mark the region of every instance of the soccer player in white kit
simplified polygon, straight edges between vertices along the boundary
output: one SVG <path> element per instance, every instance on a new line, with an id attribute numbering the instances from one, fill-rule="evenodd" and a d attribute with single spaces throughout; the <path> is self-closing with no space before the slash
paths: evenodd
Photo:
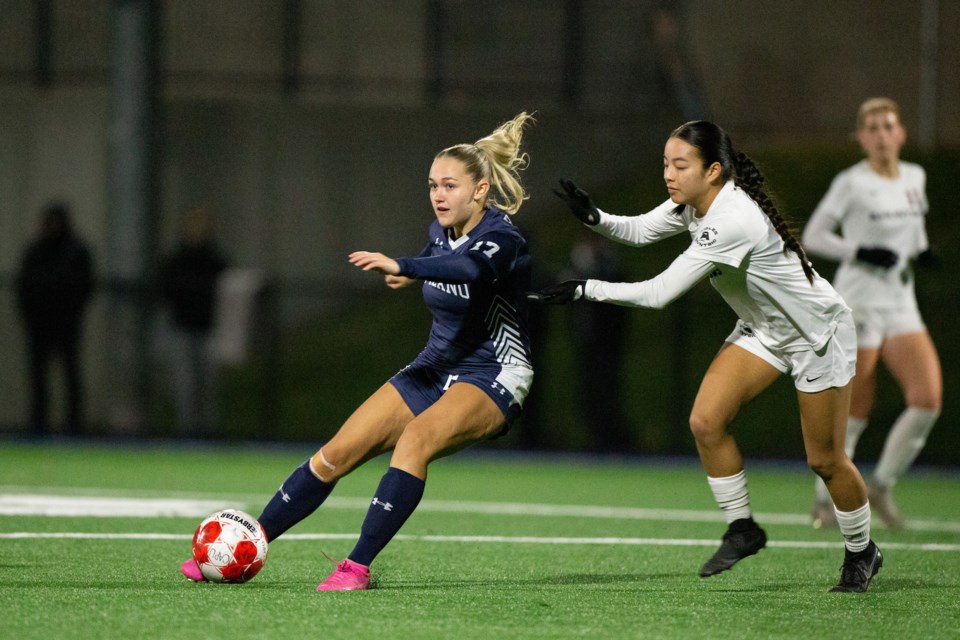
<path id="1" fill-rule="evenodd" d="M 906 134 L 900 120 L 898 104 L 887 98 L 870 98 L 861 105 L 857 118 L 857 138 L 867 157 L 837 175 L 806 226 L 801 241 L 812 252 L 840 263 L 833 285 L 853 310 L 858 334 L 857 370 L 853 382 L 850 414 L 847 425 L 846 452 L 852 458 L 858 438 L 866 427 L 874 403 L 877 365 L 882 360 L 902 390 L 907 405 L 890 430 L 868 489 L 871 503 L 885 524 L 896 529 L 905 524 L 889 492 L 918 456 L 940 412 L 943 386 L 939 356 L 919 313 L 914 286 L 913 264 L 936 263 L 924 228 L 928 205 L 925 193 L 926 176 L 922 167 L 898 159 Z M 813 512 L 814 526 L 835 526 L 834 513 L 826 487 L 818 481 Z"/>
<path id="2" fill-rule="evenodd" d="M 564 191 L 557 193 L 587 227 L 619 243 L 640 246 L 688 231 L 692 243 L 665 271 L 647 282 L 615 283 L 592 280 L 569 280 L 530 294 L 533 300 L 558 304 L 578 299 L 660 309 L 707 277 L 740 318 L 703 377 L 690 417 L 690 426 L 715 499 L 729 523 L 718 550 L 700 569 L 699 576 L 708 577 L 724 571 L 766 546 L 766 534 L 753 520 L 742 456 L 728 428 L 740 409 L 784 373 L 792 376 L 797 392 L 804 444 L 809 465 L 825 482 L 837 508 L 837 517 L 846 548 L 840 579 L 833 592 L 864 592 L 884 560 L 870 536 L 870 510 L 865 482 L 841 446 L 849 407 L 851 379 L 855 371 L 856 339 L 852 314 L 838 293 L 812 269 L 798 241 L 791 235 L 775 205 L 762 188 L 763 177 L 749 157 L 736 151 L 725 131 L 711 122 L 693 121 L 674 129 L 665 145 L 663 174 L 670 199 L 646 214 L 631 217 L 610 215 L 597 209 L 588 195 L 569 181 L 560 181 Z"/>

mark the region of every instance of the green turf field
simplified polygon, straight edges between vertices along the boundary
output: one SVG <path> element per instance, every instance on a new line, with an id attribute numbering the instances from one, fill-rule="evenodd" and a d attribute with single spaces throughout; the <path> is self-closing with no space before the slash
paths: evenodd
<path id="1" fill-rule="evenodd" d="M 387 459 L 377 459 L 344 480 L 324 507 L 272 545 L 265 569 L 245 585 L 190 584 L 176 570 L 189 553 L 191 533 L 203 516 L 224 505 L 257 513 L 278 485 L 310 451 L 241 447 L 2 443 L 0 447 L 0 638 L 45 638 L 472 638 L 958 638 L 960 629 L 960 474 L 921 470 L 902 481 L 895 493 L 912 526 L 894 533 L 876 524 L 874 537 L 885 553 L 886 563 L 867 594 L 828 594 L 839 574 L 843 546 L 836 531 L 815 531 L 807 524 L 813 477 L 802 468 L 747 461 L 753 506 L 771 541 L 769 548 L 722 575 L 702 581 L 695 573 L 717 544 L 724 528 L 696 460 L 613 460 L 461 455 L 433 464 L 422 506 L 372 566 L 377 589 L 351 593 L 317 593 L 313 588 L 332 568 L 320 551 L 340 559 L 348 553 Z"/>

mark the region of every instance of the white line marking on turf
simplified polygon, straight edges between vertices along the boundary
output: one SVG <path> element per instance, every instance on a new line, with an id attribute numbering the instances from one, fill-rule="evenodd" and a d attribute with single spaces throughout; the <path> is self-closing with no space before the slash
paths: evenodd
<path id="1" fill-rule="evenodd" d="M 93 490 L 87 490 L 85 495 L 53 495 L 33 493 L 0 493 L 0 515 L 73 516 L 108 517 L 203 517 L 223 508 L 258 509 L 250 496 L 234 496 L 216 500 L 210 499 L 165 498 L 125 496 L 89 495 Z M 658 521 L 703 522 L 722 522 L 723 518 L 719 510 L 690 510 L 578 505 L 440 500 L 425 500 L 418 506 L 418 512 L 433 512 L 552 517 L 566 517 Z M 755 517 L 763 523 L 810 527 L 810 517 L 806 514 L 776 513 L 757 512 Z M 931 532 L 960 533 L 960 522 L 910 519 L 907 524 L 910 530 Z M 367 498 L 331 497 L 323 505 L 323 509 L 366 510 L 370 504 Z M 883 525 L 875 522 L 878 529 Z"/>
<path id="2" fill-rule="evenodd" d="M 509 544 L 636 546 L 678 546 L 715 547 L 718 541 L 714 539 L 673 539 L 606 537 L 555 537 L 476 535 L 415 535 L 399 534 L 393 539 L 400 541 L 454 543 Z M 182 534 L 139 533 L 34 532 L 0 533 L 0 539 L 80 539 L 103 540 L 158 540 L 189 541 L 193 536 Z M 883 542 L 882 549 L 942 552 L 960 552 L 960 544 L 918 543 L 903 543 Z M 808 541 L 769 541 L 767 546 L 800 549 L 836 549 L 842 547 L 842 542 Z M 283 540 L 298 541 L 355 540 L 358 534 L 291 534 L 283 535 Z"/>
<path id="3" fill-rule="evenodd" d="M 418 506 L 418 511 L 474 513 L 505 515 L 596 518 L 607 519 L 703 522 L 723 522 L 723 516 L 719 510 L 693 510 L 571 505 L 488 502 L 472 502 L 433 500 L 425 500 Z M 774 513 L 756 512 L 754 517 L 762 522 L 772 524 L 812 526 L 809 514 Z M 910 519 L 907 524 L 911 530 L 949 532 L 960 533 L 960 522 Z M 364 500 L 363 509 L 368 504 Z"/>
<path id="4" fill-rule="evenodd" d="M 76 516 L 93 517 L 153 517 L 170 516 L 193 517 L 205 516 L 224 507 L 223 501 L 174 499 L 109 497 L 58 496 L 30 494 L 8 495 L 0 494 L 0 515 Z"/>

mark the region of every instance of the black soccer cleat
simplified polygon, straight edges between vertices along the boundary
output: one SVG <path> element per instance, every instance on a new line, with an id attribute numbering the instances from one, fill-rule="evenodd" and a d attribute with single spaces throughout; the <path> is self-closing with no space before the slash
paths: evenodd
<path id="1" fill-rule="evenodd" d="M 755 554 L 765 547 L 767 538 L 764 530 L 758 526 L 752 518 L 745 518 L 732 522 L 723 536 L 721 545 L 711 558 L 701 567 L 699 573 L 699 577 L 709 577 L 730 569 L 740 560 Z"/>
<path id="2" fill-rule="evenodd" d="M 859 593 L 866 592 L 871 580 L 883 565 L 883 557 L 877 545 L 871 540 L 867 548 L 862 551 L 853 553 L 846 550 L 844 562 L 841 568 L 841 575 L 839 583 L 830 592 L 848 592 Z"/>

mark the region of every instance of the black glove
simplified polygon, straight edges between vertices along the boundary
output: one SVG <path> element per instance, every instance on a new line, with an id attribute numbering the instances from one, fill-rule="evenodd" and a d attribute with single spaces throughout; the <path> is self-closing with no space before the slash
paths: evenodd
<path id="1" fill-rule="evenodd" d="M 889 269 L 897 263 L 898 257 L 896 253 L 888 249 L 880 247 L 861 247 L 857 250 L 856 259 L 863 262 L 886 269 Z"/>
<path id="2" fill-rule="evenodd" d="M 563 304 L 583 298 L 585 294 L 585 288 L 586 280 L 568 280 L 563 282 L 545 287 L 539 291 L 533 292 L 527 292 L 526 296 L 529 300 L 542 303 L 555 304 Z"/>
<path id="3" fill-rule="evenodd" d="M 914 259 L 916 265 L 921 268 L 933 270 L 939 269 L 941 266 L 941 261 L 938 255 L 928 248 L 917 255 Z"/>
<path id="4" fill-rule="evenodd" d="M 554 193 L 564 201 L 576 217 L 582 222 L 591 226 L 595 225 L 599 222 L 600 218 L 599 212 L 587 193 L 575 185 L 572 181 L 565 179 L 559 181 L 562 191 L 554 189 Z"/>

